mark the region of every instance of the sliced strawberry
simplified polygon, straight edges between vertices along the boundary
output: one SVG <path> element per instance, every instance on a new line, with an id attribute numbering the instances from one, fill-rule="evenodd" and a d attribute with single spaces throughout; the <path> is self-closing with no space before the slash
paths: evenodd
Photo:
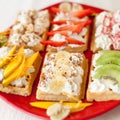
<path id="1" fill-rule="evenodd" d="M 41 44 L 46 45 L 48 45 L 56 47 L 64 46 L 66 43 L 65 41 L 61 42 L 54 41 L 50 40 L 45 40 L 47 41 L 41 41 Z"/>

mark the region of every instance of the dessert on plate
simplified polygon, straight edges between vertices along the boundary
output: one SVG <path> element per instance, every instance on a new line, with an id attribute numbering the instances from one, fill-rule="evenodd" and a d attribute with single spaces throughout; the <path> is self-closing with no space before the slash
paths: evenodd
<path id="1" fill-rule="evenodd" d="M 32 90 L 32 86 L 35 79 L 39 70 L 40 65 L 41 61 L 42 60 L 40 55 L 39 52 L 34 52 L 33 50 L 26 48 L 25 50 L 24 47 L 17 48 L 19 47 L 15 46 L 10 49 L 8 46 L 4 46 L 0 48 L 0 91 L 7 93 L 15 94 L 19 95 L 26 96 L 30 95 Z"/>
<path id="2" fill-rule="evenodd" d="M 37 89 L 36 98 L 39 100 L 58 101 L 62 100 L 69 101 L 75 101 L 70 97 L 67 96 L 73 96 L 80 100 L 84 98 L 86 81 L 88 66 L 87 68 L 88 64 L 87 60 L 84 55 L 85 54 L 79 53 L 70 53 L 66 51 L 61 51 L 57 52 L 48 52 L 45 57 L 41 72 L 39 83 Z"/>
<path id="3" fill-rule="evenodd" d="M 10 30 L 10 34 L 8 38 L 8 44 L 6 44 L 6 37 L 2 36 L 3 41 L 1 45 L 0 52 L 0 91 L 7 93 L 15 94 L 19 95 L 26 96 L 30 95 L 32 90 L 32 86 L 35 79 L 39 70 L 42 59 L 39 53 L 39 51 L 46 52 L 42 67 L 40 71 L 39 78 L 39 82 L 37 88 L 36 95 L 36 99 L 43 101 L 32 102 L 30 103 L 32 106 L 44 109 L 47 109 L 46 113 L 50 118 L 55 120 L 62 119 L 66 118 L 70 113 L 77 112 L 93 104 L 87 101 L 101 101 L 116 100 L 120 100 L 120 57 L 120 51 L 116 51 L 120 49 L 119 41 L 120 27 L 119 20 L 120 12 L 102 12 L 96 16 L 94 23 L 94 29 L 90 29 L 90 25 L 92 20 L 89 16 L 93 15 L 94 12 L 90 9 L 83 8 L 82 5 L 75 3 L 68 3 L 66 2 L 49 8 L 51 15 L 50 15 L 48 10 L 37 11 L 35 10 L 29 10 L 24 12 L 20 12 L 18 15 L 15 23 Z M 90 30 L 93 30 L 92 38 L 91 49 L 94 53 L 90 70 L 88 70 L 88 61 L 84 55 L 85 51 L 89 52 L 89 48 L 88 44 L 89 40 L 89 34 Z M 89 78 L 88 87 L 86 83 L 88 74 Z M 83 100 L 86 93 L 87 103 Z M 50 23 L 50 19 L 51 21 L 51 28 L 49 32 Z M 50 16 L 54 16 L 52 20 Z M 47 46 L 45 51 L 44 46 Z M 87 86 L 87 92 L 85 89 Z"/>
<path id="4" fill-rule="evenodd" d="M 15 46 L 13 45 L 20 46 L 24 46 L 24 47 L 33 49 L 35 51 L 43 51 L 44 49 L 44 45 L 40 44 L 41 41 L 45 41 L 47 38 L 46 32 L 48 31 L 50 24 L 50 15 L 48 10 L 36 11 L 38 10 L 26 10 L 28 11 L 23 11 L 19 12 L 19 14 L 18 15 L 15 23 L 12 27 L 10 31 L 10 36 L 8 41 L 8 45 L 11 46 Z"/>
<path id="5" fill-rule="evenodd" d="M 89 80 L 87 92 L 87 100 L 90 101 L 94 101 L 92 100 L 99 101 L 117 100 L 120 100 L 120 52 L 118 51 L 106 50 L 102 50 L 104 51 L 100 51 L 94 55 L 92 62 L 90 76 L 89 75 Z"/>
<path id="6" fill-rule="evenodd" d="M 75 3 L 69 4 L 71 3 L 63 3 L 56 7 L 51 7 L 51 9 L 50 9 L 55 16 L 54 17 L 52 21 L 51 20 L 52 27 L 51 31 L 46 34 L 49 36 L 50 36 L 47 41 L 41 42 L 43 45 L 47 45 L 47 51 L 54 51 L 65 50 L 71 52 L 78 52 L 87 50 L 87 47 L 89 39 L 89 28 L 91 21 L 89 18 L 89 14 L 90 15 L 94 12 L 90 9 L 85 9 L 80 5 Z"/>
<path id="7" fill-rule="evenodd" d="M 120 12 L 119 10 L 115 12 L 110 12 L 104 11 L 97 15 L 94 22 L 94 26 L 93 35 L 92 39 L 91 50 L 93 50 L 93 52 L 96 52 L 100 50 L 120 50 Z"/>

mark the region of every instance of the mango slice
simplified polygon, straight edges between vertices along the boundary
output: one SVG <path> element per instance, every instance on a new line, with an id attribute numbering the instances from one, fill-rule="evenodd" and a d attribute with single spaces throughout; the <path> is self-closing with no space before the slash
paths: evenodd
<path id="1" fill-rule="evenodd" d="M 70 111 L 73 112 L 77 112 L 82 110 L 86 108 L 87 107 L 92 105 L 92 103 L 83 103 L 79 102 L 77 103 L 75 104 L 77 105 L 72 106 Z"/>
<path id="2" fill-rule="evenodd" d="M 33 65 L 34 61 L 36 60 L 39 55 L 39 52 L 37 52 L 35 53 L 28 58 L 27 58 L 26 62 L 26 66 L 29 67 L 32 65 Z"/>
<path id="3" fill-rule="evenodd" d="M 34 107 L 45 109 L 46 109 L 52 105 L 58 102 L 30 102 L 30 105 Z"/>
<path id="4" fill-rule="evenodd" d="M 74 112 L 84 109 L 84 108 L 89 106 L 93 104 L 91 103 L 85 103 L 77 102 L 79 103 L 71 102 L 65 102 L 64 101 L 63 106 L 69 106 L 71 108 L 71 112 Z M 49 109 L 47 108 L 54 104 L 59 102 L 30 102 L 30 105 L 34 107 L 45 109 Z"/>
<path id="5" fill-rule="evenodd" d="M 9 52 L 6 57 L 1 60 L 0 61 L 0 68 L 7 64 L 15 52 L 17 48 L 17 46 L 14 46 Z"/>
<path id="6" fill-rule="evenodd" d="M 20 54 L 19 56 L 17 56 L 14 58 L 13 59 L 7 66 L 5 69 L 4 74 L 4 78 L 8 77 L 11 73 L 15 71 L 16 68 L 17 70 L 17 68 L 20 64 L 21 63 L 23 58 L 22 57 Z"/>
<path id="7" fill-rule="evenodd" d="M 8 77 L 11 73 L 15 71 L 15 69 L 19 66 L 22 61 L 22 55 L 20 55 L 24 53 L 24 49 L 25 48 L 21 47 L 16 55 L 12 60 L 7 66 L 5 69 L 4 74 L 4 78 Z"/>
<path id="8" fill-rule="evenodd" d="M 22 61 L 18 68 L 18 69 L 15 70 L 11 75 L 7 77 L 3 80 L 2 84 L 4 87 L 11 83 L 12 82 L 20 77 L 22 72 L 23 72 L 23 71 L 25 64 L 25 54 L 23 54 L 25 53 L 21 54 L 22 58 Z"/>
<path id="9" fill-rule="evenodd" d="M 23 75 L 27 74 L 27 69 L 32 66 L 38 57 L 39 56 L 39 52 L 37 52 L 35 53 L 28 58 L 27 59 L 26 58 L 25 65 L 21 74 L 21 76 L 25 76 Z"/>
<path id="10" fill-rule="evenodd" d="M 28 68 L 32 66 L 38 57 L 39 56 L 40 56 L 39 52 L 37 52 L 32 55 L 28 58 L 26 60 L 26 57 L 24 51 L 24 47 L 21 47 L 16 55 L 10 63 L 9 63 L 5 69 L 4 75 L 4 79 L 2 83 L 4 87 L 11 83 L 12 82 L 20 77 L 24 76 L 28 74 L 27 71 Z"/>

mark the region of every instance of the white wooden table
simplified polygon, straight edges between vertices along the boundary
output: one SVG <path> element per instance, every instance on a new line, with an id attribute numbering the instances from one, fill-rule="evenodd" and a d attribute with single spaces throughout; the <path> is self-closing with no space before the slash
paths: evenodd
<path id="1" fill-rule="evenodd" d="M 9 0 L 11 1 L 5 0 L 0 0 L 0 31 L 2 31 L 9 27 L 9 26 L 13 24 L 16 16 L 16 13 L 20 10 L 25 9 L 23 10 L 33 8 L 40 9 L 61 1 L 65 1 L 63 0 Z M 24 112 L 17 110 L 8 104 L 4 101 L 0 99 L 0 120 L 40 120 L 40 119 L 32 115 L 24 113 Z M 118 0 L 110 1 L 112 0 L 66 0 L 68 1 L 72 1 L 86 4 L 98 7 L 105 8 L 105 9 L 114 11 L 120 9 L 120 1 Z M 90 120 L 120 120 L 120 106 L 119 106 L 114 109 L 104 114 Z"/>

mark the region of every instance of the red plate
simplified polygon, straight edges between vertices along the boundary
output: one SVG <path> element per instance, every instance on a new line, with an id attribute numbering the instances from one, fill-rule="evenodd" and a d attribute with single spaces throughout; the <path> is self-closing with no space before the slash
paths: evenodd
<path id="1" fill-rule="evenodd" d="M 49 118 L 46 114 L 46 110 L 32 107 L 29 103 L 35 101 L 36 101 L 35 94 L 36 96 L 36 90 L 39 78 L 39 75 L 38 75 L 35 81 L 33 86 L 33 90 L 31 96 L 27 97 L 18 96 L 18 95 L 7 94 L 0 92 L 0 96 L 7 102 L 12 104 L 10 105 L 13 105 L 18 108 L 22 110 L 24 110 L 24 112 L 27 112 L 37 116 L 43 119 L 49 119 Z M 93 102 L 93 105 L 87 108 L 82 111 L 71 114 L 68 118 L 65 119 L 67 120 L 83 120 L 94 117 L 101 114 L 106 112 L 119 105 L 120 103 L 120 101 L 109 101 L 105 102 Z M 104 10 L 93 7 L 85 5 L 82 6 L 85 8 L 90 8 L 94 10 L 98 13 Z M 89 51 L 85 52 L 86 56 L 89 60 L 90 63 L 92 53 Z M 45 9 L 49 9 L 51 6 L 48 8 Z M 55 5 L 56 6 L 59 4 Z"/>

